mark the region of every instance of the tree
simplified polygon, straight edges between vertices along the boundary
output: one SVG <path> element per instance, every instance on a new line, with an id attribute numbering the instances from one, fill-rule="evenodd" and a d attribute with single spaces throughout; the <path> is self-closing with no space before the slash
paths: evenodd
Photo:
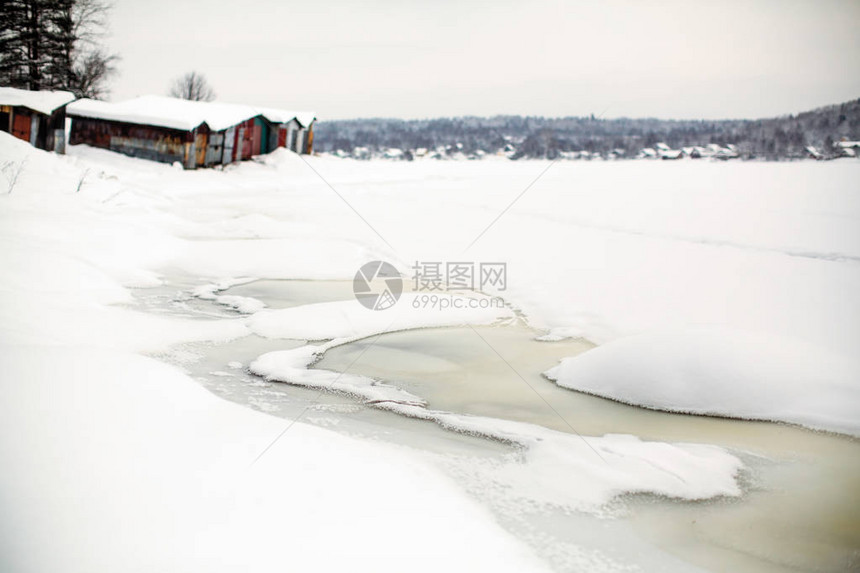
<path id="1" fill-rule="evenodd" d="M 214 91 L 208 83 L 204 75 L 192 70 L 174 81 L 169 92 L 170 96 L 193 101 L 211 101 L 215 99 L 216 95 Z"/>
<path id="2" fill-rule="evenodd" d="M 118 60 L 116 56 L 108 54 L 101 49 L 95 49 L 80 57 L 74 66 L 72 75 L 73 81 L 66 89 L 73 92 L 79 97 L 88 97 L 96 99 L 100 99 L 107 93 L 106 80 L 115 73 L 114 62 Z"/>
<path id="3" fill-rule="evenodd" d="M 26 7 L 24 3 L 11 0 L 3 0 L 0 4 L 0 83 L 17 87 L 26 87 L 27 77 L 27 48 L 25 39 L 27 18 Z"/>
<path id="4" fill-rule="evenodd" d="M 64 12 L 60 21 L 69 28 L 64 37 L 66 41 L 62 44 L 61 52 L 62 69 L 67 73 L 60 86 L 80 97 L 100 98 L 107 94 L 107 82 L 116 72 L 116 64 L 119 60 L 118 56 L 108 51 L 101 45 L 108 32 L 107 22 L 111 7 L 105 0 L 65 0 Z"/>
<path id="5" fill-rule="evenodd" d="M 99 43 L 107 35 L 107 18 L 110 7 L 104 0 L 1 0 L 0 5 L 0 83 L 32 90 L 49 89 L 69 90 L 79 97 L 99 97 L 105 94 L 107 81 L 115 72 L 116 55 L 108 53 Z"/>
<path id="6" fill-rule="evenodd" d="M 0 81 L 11 86 L 32 89 L 40 89 L 42 80 L 42 49 L 45 39 L 45 30 L 47 23 L 45 16 L 47 0 L 3 0 L 0 4 Z"/>

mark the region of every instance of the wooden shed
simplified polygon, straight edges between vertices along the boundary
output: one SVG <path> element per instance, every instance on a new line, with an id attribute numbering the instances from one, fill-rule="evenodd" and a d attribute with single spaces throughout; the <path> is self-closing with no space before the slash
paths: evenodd
<path id="1" fill-rule="evenodd" d="M 69 106 L 68 113 L 72 120 L 70 144 L 86 144 L 111 150 L 131 156 L 169 163 L 179 162 L 187 169 L 229 163 L 268 151 L 262 144 L 264 136 L 264 122 L 258 110 L 249 106 L 229 104 L 191 101 L 159 96 L 145 96 L 119 103 L 110 103 L 92 100 L 80 100 Z"/>
<path id="2" fill-rule="evenodd" d="M 270 148 L 281 147 L 286 148 L 300 154 L 311 154 L 313 150 L 313 125 L 316 119 L 314 112 L 284 110 L 272 108 L 261 108 L 262 116 L 271 123 Z"/>
<path id="3" fill-rule="evenodd" d="M 310 153 L 312 149 L 312 127 L 315 116 L 308 112 L 293 112 L 282 110 L 216 102 L 198 102 L 159 96 L 144 96 L 124 102 L 110 103 L 92 100 L 79 100 L 68 107 L 68 114 L 72 119 L 70 143 L 90 145 L 145 159 L 170 163 L 179 162 L 187 169 L 230 163 L 270 152 L 279 147 L 286 147 L 300 153 Z"/>
<path id="4" fill-rule="evenodd" d="M 66 106 L 76 98 L 72 93 L 63 91 L 31 91 L 7 87 L 0 87 L 0 131 L 5 131 L 20 139 L 27 141 L 35 147 L 49 151 L 54 151 L 61 154 L 65 152 L 65 130 Z"/>

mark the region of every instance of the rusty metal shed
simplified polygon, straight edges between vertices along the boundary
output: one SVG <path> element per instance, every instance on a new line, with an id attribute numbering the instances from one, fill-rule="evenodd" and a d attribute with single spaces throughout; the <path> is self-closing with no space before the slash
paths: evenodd
<path id="1" fill-rule="evenodd" d="M 71 144 L 88 144 L 136 157 L 168 163 L 179 162 L 187 169 L 228 163 L 251 156 L 254 151 L 260 152 L 260 146 L 255 144 L 254 122 L 260 112 L 248 106 L 191 101 L 159 96 L 145 96 L 119 103 L 110 103 L 92 100 L 81 100 L 68 107 L 68 114 L 72 119 Z"/>
<path id="2" fill-rule="evenodd" d="M 272 131 L 269 137 L 270 148 L 283 147 L 300 154 L 311 154 L 313 150 L 313 125 L 316 119 L 314 112 L 284 110 L 272 108 L 261 108 L 262 116 L 272 124 Z"/>
<path id="3" fill-rule="evenodd" d="M 250 106 L 212 102 L 198 102 L 158 96 L 143 96 L 126 102 L 110 103 L 91 100 L 81 100 L 69 106 L 68 113 L 73 120 L 70 139 L 72 144 L 87 144 L 142 158 L 169 163 L 180 162 L 186 169 L 235 162 L 272 151 L 279 146 L 286 147 L 290 141 L 288 134 L 295 133 L 295 144 L 289 147 L 300 152 L 309 152 L 308 138 L 298 136 L 307 132 L 313 120 L 313 114 L 302 114 L 303 125 L 296 117 L 296 113 L 280 110 L 256 108 Z"/>
<path id="4" fill-rule="evenodd" d="M 38 148 L 59 153 L 65 153 L 65 130 L 66 106 L 76 98 L 72 93 L 63 91 L 31 91 L 8 87 L 0 87 L 0 131 L 8 132 Z"/>

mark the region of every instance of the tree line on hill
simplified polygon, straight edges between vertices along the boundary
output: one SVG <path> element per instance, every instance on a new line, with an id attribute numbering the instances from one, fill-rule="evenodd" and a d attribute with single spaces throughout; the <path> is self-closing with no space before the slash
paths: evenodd
<path id="1" fill-rule="evenodd" d="M 825 157 L 836 155 L 835 141 L 860 139 L 860 99 L 797 114 L 757 120 L 679 120 L 578 117 L 552 118 L 512 116 L 443 118 L 422 120 L 368 119 L 321 121 L 315 126 L 315 148 L 319 151 L 357 156 L 361 153 L 379 155 L 392 148 L 402 150 L 407 159 L 417 150 L 445 150 L 448 154 L 461 153 L 467 156 L 504 153 L 512 158 L 556 158 L 571 152 L 587 152 L 605 157 L 635 157 L 644 149 L 662 142 L 675 149 L 712 144 L 723 146 L 734 144 L 740 157 L 774 160 L 808 157 L 807 146 L 814 146 Z"/>

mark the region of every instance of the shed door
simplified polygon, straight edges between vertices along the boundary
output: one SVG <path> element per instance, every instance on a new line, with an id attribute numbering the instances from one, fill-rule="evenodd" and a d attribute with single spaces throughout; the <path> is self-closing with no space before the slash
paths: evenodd
<path id="1" fill-rule="evenodd" d="M 260 155 L 262 150 L 262 143 L 263 133 L 262 126 L 255 122 L 253 129 L 251 155 L 254 156 Z"/>
<path id="2" fill-rule="evenodd" d="M 292 151 L 298 152 L 297 145 L 298 130 L 294 126 L 290 126 L 288 134 L 287 147 Z"/>
<path id="3" fill-rule="evenodd" d="M 10 132 L 11 126 L 10 127 L 11 107 L 9 106 L 0 106 L 0 131 L 6 132 Z"/>
<path id="4" fill-rule="evenodd" d="M 206 151 L 205 165 L 212 165 L 221 162 L 223 152 L 224 134 L 213 132 L 209 134 L 208 140 L 209 139 Z"/>
<path id="5" fill-rule="evenodd" d="M 31 121 L 29 115 L 21 113 L 13 113 L 13 122 L 12 135 L 18 138 L 29 142 L 30 138 L 30 131 Z"/>
<path id="6" fill-rule="evenodd" d="M 240 161 L 246 157 L 247 157 L 250 151 L 249 146 L 250 148 L 249 142 L 246 141 L 246 128 L 241 126 L 238 130 L 237 141 L 236 160 Z M 248 148 L 246 152 L 246 150 L 246 143 Z"/>
<path id="7" fill-rule="evenodd" d="M 202 166 L 205 164 L 205 160 L 207 148 L 207 134 L 203 133 L 199 133 L 196 135 L 195 146 L 196 155 L 195 160 L 197 166 Z"/>
<path id="8" fill-rule="evenodd" d="M 295 152 L 299 154 L 304 154 L 304 143 L 305 129 L 298 129 L 296 137 Z"/>
<path id="9" fill-rule="evenodd" d="M 235 137 L 235 130 L 231 126 L 226 132 L 223 145 L 223 153 L 222 164 L 228 164 L 232 162 Z"/>
<path id="10" fill-rule="evenodd" d="M 31 115 L 30 140 L 30 144 L 36 147 L 43 147 L 38 145 L 39 141 L 38 134 L 39 136 L 40 121 L 40 117 L 35 113 Z"/>
<path id="11" fill-rule="evenodd" d="M 53 151 L 59 154 L 65 154 L 66 145 L 65 136 L 65 129 L 55 129 L 53 135 Z"/>

